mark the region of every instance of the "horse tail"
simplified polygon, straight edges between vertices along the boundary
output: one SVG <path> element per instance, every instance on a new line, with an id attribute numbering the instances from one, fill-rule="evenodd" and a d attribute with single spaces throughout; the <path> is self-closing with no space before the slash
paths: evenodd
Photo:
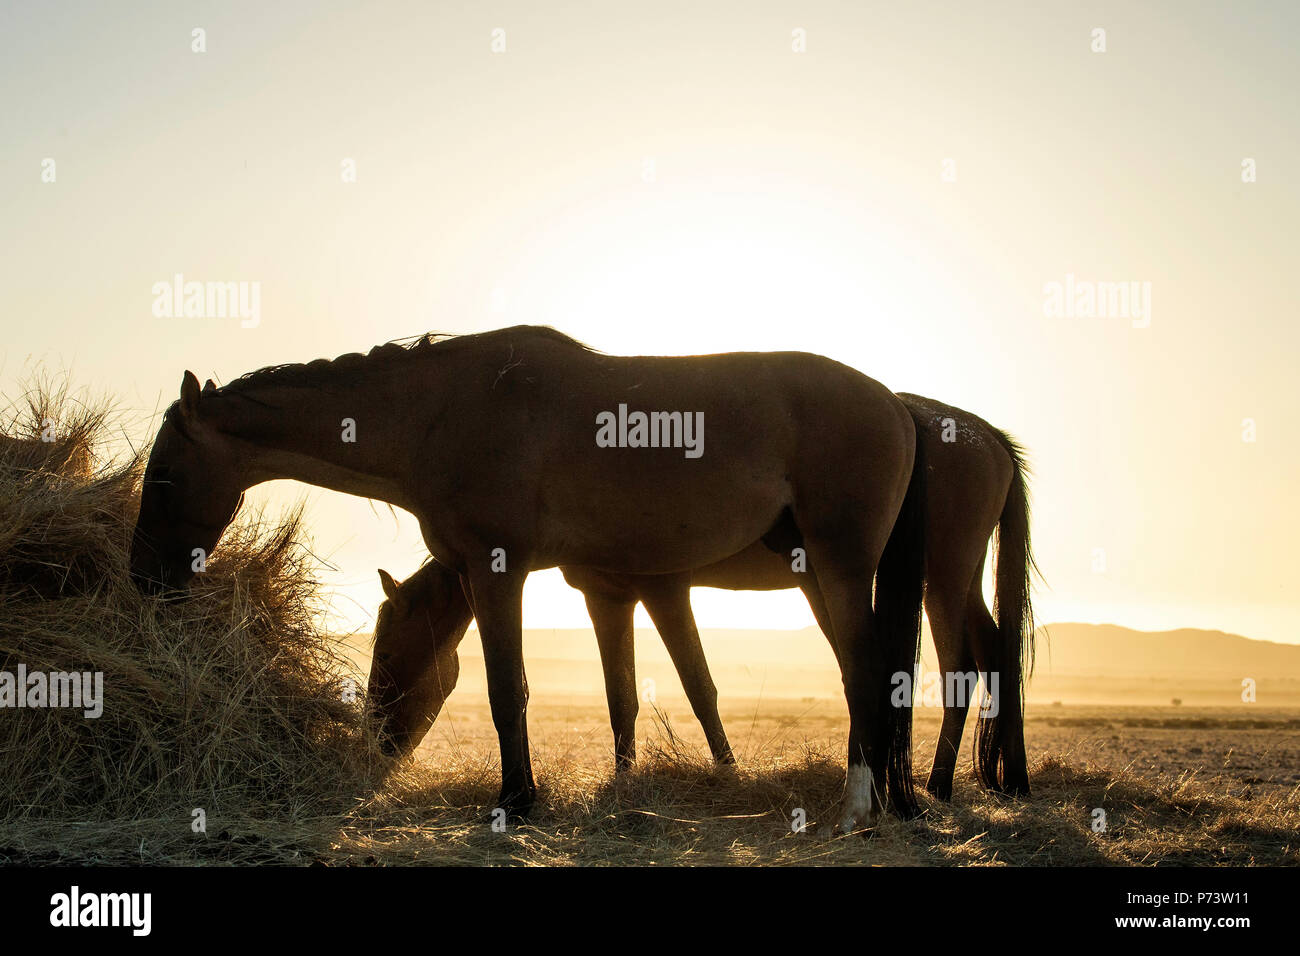
<path id="1" fill-rule="evenodd" d="M 912 771 L 912 693 L 916 666 L 919 659 L 925 572 L 927 469 L 919 423 L 913 414 L 917 429 L 914 463 L 903 503 L 882 555 L 877 571 L 875 594 L 875 617 L 881 650 L 879 659 L 885 662 L 883 678 L 886 686 L 882 690 L 886 718 L 881 723 L 881 740 L 888 757 L 886 765 L 886 783 L 889 799 L 896 813 L 906 819 L 918 814 Z M 892 706 L 894 674 L 907 674 L 908 683 L 904 706 Z"/>
<path id="2" fill-rule="evenodd" d="M 1025 684 L 1034 666 L 1034 627 L 1031 600 L 1031 577 L 1037 570 L 1030 539 L 1030 508 L 1027 485 L 1029 471 L 1023 447 L 1006 433 L 994 430 L 997 438 L 1012 460 L 1013 478 L 997 525 L 994 611 L 997 626 L 996 639 L 988 671 L 998 674 L 999 690 L 993 715 L 977 721 L 976 748 L 976 773 L 985 788 L 1027 796 L 1029 788 L 1023 721 Z"/>

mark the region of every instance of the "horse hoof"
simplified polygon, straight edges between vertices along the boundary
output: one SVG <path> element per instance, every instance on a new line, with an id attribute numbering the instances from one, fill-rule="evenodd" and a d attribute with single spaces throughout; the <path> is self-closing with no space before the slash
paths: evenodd
<path id="1" fill-rule="evenodd" d="M 620 761 L 615 763 L 614 771 L 615 779 L 625 779 L 629 777 L 635 769 L 635 762 L 624 762 Z"/>
<path id="2" fill-rule="evenodd" d="M 874 828 L 881 811 L 881 804 L 877 797 L 873 774 L 869 767 L 861 765 L 849 765 L 844 796 L 844 811 L 837 829 L 840 834 L 847 834 Z"/>
<path id="3" fill-rule="evenodd" d="M 855 833 L 865 835 L 872 833 L 876 827 L 879 818 L 879 814 L 870 814 L 860 817 L 854 814 L 845 814 L 833 830 L 833 835 L 840 836 L 847 836 Z"/>
<path id="4" fill-rule="evenodd" d="M 952 784 L 943 785 L 927 783 L 926 788 L 927 792 L 936 799 L 947 802 L 950 802 L 952 798 Z"/>
<path id="5" fill-rule="evenodd" d="M 498 800 L 498 806 L 492 809 L 488 815 L 491 822 L 499 826 L 503 822 L 507 825 L 526 823 L 533 809 L 536 795 L 535 790 L 529 793 L 501 794 Z"/>

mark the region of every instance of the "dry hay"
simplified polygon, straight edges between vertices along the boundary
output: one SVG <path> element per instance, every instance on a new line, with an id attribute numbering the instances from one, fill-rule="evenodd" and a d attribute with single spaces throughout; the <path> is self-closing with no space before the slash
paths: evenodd
<path id="1" fill-rule="evenodd" d="M 244 831 L 264 820 L 272 833 L 293 831 L 294 821 L 334 814 L 348 806 L 375 768 L 373 743 L 364 729 L 361 688 L 346 694 L 352 675 L 331 639 L 320 630 L 316 562 L 301 542 L 300 511 L 272 521 L 259 514 L 243 517 L 228 531 L 187 600 L 168 602 L 139 594 L 128 576 L 129 539 L 138 506 L 142 456 L 101 457 L 110 417 L 107 409 L 70 400 L 66 392 L 37 387 L 4 424 L 0 464 L 0 671 L 103 672 L 103 716 L 87 719 L 82 709 L 0 709 L 0 857 L 113 858 L 128 848 L 151 858 L 203 847 L 191 827 L 193 810 L 204 809 L 210 833 L 231 824 Z"/>

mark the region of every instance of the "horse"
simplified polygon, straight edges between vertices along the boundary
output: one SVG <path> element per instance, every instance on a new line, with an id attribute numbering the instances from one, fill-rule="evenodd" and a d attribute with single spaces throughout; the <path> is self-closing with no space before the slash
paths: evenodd
<path id="1" fill-rule="evenodd" d="M 499 740 L 502 780 L 499 807 L 510 820 L 526 817 L 537 799 L 526 726 L 527 686 L 522 654 L 522 588 L 531 570 L 570 564 L 634 574 L 672 574 L 713 563 L 767 536 L 798 538 L 826 608 L 850 714 L 841 829 L 849 832 L 876 822 L 886 793 L 900 816 L 917 812 L 910 771 L 911 701 L 892 707 L 889 674 L 914 662 L 918 650 L 923 541 L 918 523 L 894 548 L 886 548 L 905 503 L 924 494 L 925 470 L 915 468 L 915 426 L 905 406 L 884 385 L 833 359 L 801 352 L 737 353 L 677 357 L 604 355 L 549 327 L 520 326 L 471 335 L 423 338 L 334 359 L 259 369 L 218 388 L 185 372 L 178 400 L 167 409 L 150 452 L 131 549 L 132 577 L 143 591 L 173 595 L 188 584 L 233 518 L 247 489 L 264 481 L 288 478 L 389 503 L 415 514 L 431 555 L 463 577 L 482 637 L 493 721 Z"/>
<path id="2" fill-rule="evenodd" d="M 1028 585 L 1034 564 L 1030 545 L 1027 473 L 1023 450 L 1013 438 L 972 413 L 918 395 L 899 393 L 914 419 L 928 473 L 925 507 L 925 603 L 944 681 L 944 718 L 926 790 L 940 799 L 950 799 L 959 746 L 974 686 L 950 676 L 981 675 L 989 705 L 981 714 L 974 752 L 976 778 L 989 790 L 1028 796 L 1029 783 L 1023 735 L 1023 689 L 1027 666 L 1032 666 L 1033 627 Z M 717 696 L 690 606 L 690 586 L 703 586 L 734 590 L 771 590 L 802 587 L 821 628 L 829 633 L 830 624 L 816 588 L 792 567 L 793 562 L 760 542 L 721 562 L 685 574 L 640 576 L 563 566 L 565 580 L 583 594 L 598 642 L 614 739 L 616 773 L 635 763 L 635 722 L 638 710 L 633 641 L 633 612 L 638 601 L 643 603 L 663 640 L 716 763 L 729 764 L 735 760 L 717 709 Z M 457 648 L 474 616 L 456 573 L 431 560 L 400 584 L 382 568 L 379 573 L 386 599 L 378 611 L 368 692 L 386 747 L 398 755 L 414 750 L 435 720 L 459 675 Z M 982 583 L 988 540 L 996 531 L 995 620 L 984 601 Z"/>

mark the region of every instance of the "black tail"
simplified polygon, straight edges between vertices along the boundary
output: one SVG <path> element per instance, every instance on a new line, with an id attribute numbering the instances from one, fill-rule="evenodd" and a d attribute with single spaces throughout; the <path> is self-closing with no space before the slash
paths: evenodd
<path id="1" fill-rule="evenodd" d="M 882 555 L 877 572 L 875 595 L 875 620 L 888 687 L 882 691 L 886 702 L 880 740 L 888 754 L 886 781 L 888 796 L 896 814 L 906 819 L 915 816 L 918 811 L 912 773 L 912 705 L 915 671 L 919 657 L 925 572 L 926 506 L 927 469 L 918 427 L 916 453 L 910 480 L 900 512 Z M 895 674 L 906 674 L 909 682 L 905 706 L 893 706 L 894 678 Z"/>
<path id="2" fill-rule="evenodd" d="M 987 789 L 1022 795 L 1029 793 L 1023 717 L 1025 682 L 1034 664 L 1034 628 L 1031 601 L 1031 574 L 1037 570 L 1030 541 L 1030 510 L 1026 480 L 1028 469 L 1022 447 L 1004 432 L 995 433 L 1013 461 L 1014 475 L 996 532 L 995 602 L 994 611 L 997 623 L 996 649 L 987 669 L 1000 675 L 996 716 L 977 721 L 976 748 L 976 774 Z"/>

